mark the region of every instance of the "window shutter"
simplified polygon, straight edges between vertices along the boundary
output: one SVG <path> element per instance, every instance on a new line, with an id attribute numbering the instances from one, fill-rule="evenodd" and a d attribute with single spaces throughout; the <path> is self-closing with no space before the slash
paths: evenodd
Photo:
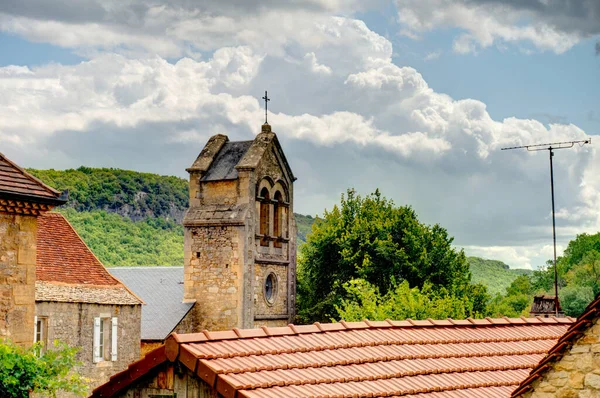
<path id="1" fill-rule="evenodd" d="M 95 316 L 94 320 L 93 341 L 93 362 L 96 363 L 101 361 L 100 344 L 100 318 Z"/>
<path id="2" fill-rule="evenodd" d="M 34 340 L 33 338 L 34 344 L 37 340 L 37 316 L 34 316 Z"/>
<path id="3" fill-rule="evenodd" d="M 111 339 L 112 337 L 111 346 L 111 358 L 112 362 L 117 360 L 118 338 L 118 321 L 117 317 L 113 317 L 112 320 L 112 328 Z"/>

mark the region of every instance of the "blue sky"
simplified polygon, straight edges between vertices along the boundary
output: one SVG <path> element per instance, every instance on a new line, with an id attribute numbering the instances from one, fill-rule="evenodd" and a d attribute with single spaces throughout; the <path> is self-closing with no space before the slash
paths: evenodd
<path id="1" fill-rule="evenodd" d="M 226 133 L 233 139 L 248 139 L 258 132 L 262 117 L 260 98 L 267 88 L 272 98 L 269 120 L 277 132 L 297 177 L 295 211 L 316 214 L 338 202 L 340 194 L 352 186 L 365 195 L 377 188 L 397 203 L 413 205 L 423 222 L 443 224 L 469 254 L 500 259 L 515 267 L 538 267 L 551 256 L 547 156 L 500 152 L 502 146 L 594 137 L 600 132 L 600 58 L 594 51 L 600 36 L 600 4 L 585 1 L 441 0 L 312 0 L 308 2 L 203 1 L 201 6 L 178 0 L 155 4 L 147 1 L 85 0 L 75 6 L 56 0 L 7 0 L 0 5 L 0 150 L 23 166 L 60 169 L 83 165 L 124 168 L 185 177 L 185 171 L 211 134 Z M 559 250 L 578 233 L 600 231 L 600 159 L 594 146 L 560 153 L 556 165 Z"/>

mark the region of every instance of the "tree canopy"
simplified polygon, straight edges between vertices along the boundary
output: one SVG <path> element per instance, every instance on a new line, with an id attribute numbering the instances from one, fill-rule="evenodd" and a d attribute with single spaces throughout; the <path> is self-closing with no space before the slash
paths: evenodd
<path id="1" fill-rule="evenodd" d="M 377 191 L 363 198 L 351 189 L 341 199 L 341 203 L 330 211 L 325 211 L 323 218 L 316 220 L 311 233 L 301 251 L 298 280 L 299 317 L 301 322 L 328 321 L 347 315 L 353 305 L 367 299 L 370 294 L 377 296 L 378 301 L 391 303 L 400 296 L 407 298 L 420 294 L 452 301 L 460 297 L 462 310 L 467 317 L 485 309 L 486 289 L 480 285 L 471 285 L 469 266 L 463 251 L 452 248 L 452 239 L 444 228 L 436 224 L 431 226 L 420 223 L 415 212 L 410 206 L 397 206 Z M 431 312 L 421 311 L 418 316 L 429 316 Z"/>
<path id="2" fill-rule="evenodd" d="M 4 398 L 29 398 L 31 392 L 37 393 L 46 396 L 56 397 L 58 392 L 71 392 L 83 396 L 87 388 L 84 378 L 72 370 L 77 364 L 75 356 L 78 349 L 69 347 L 65 344 L 55 342 L 54 346 L 50 348 L 40 355 L 41 345 L 37 343 L 27 349 L 8 342 L 0 342 L 0 396 Z"/>
<path id="3" fill-rule="evenodd" d="M 590 301 L 600 293 L 600 232 L 593 234 L 582 233 L 570 241 L 562 256 L 557 258 L 557 268 L 560 303 L 566 315 L 576 317 L 580 315 Z M 534 291 L 554 294 L 554 266 L 552 261 L 548 261 L 546 267 L 534 272 L 532 279 Z"/>

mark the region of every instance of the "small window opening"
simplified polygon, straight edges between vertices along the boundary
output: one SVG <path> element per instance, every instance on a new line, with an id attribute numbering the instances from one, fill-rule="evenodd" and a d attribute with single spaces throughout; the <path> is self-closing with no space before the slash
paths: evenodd
<path id="1" fill-rule="evenodd" d="M 270 197 L 268 189 L 265 187 L 261 190 L 260 195 L 262 198 L 260 205 L 260 233 L 261 237 L 260 246 L 267 246 L 269 245 L 267 237 L 269 234 L 270 225 L 269 227 L 270 213 Z"/>
<path id="2" fill-rule="evenodd" d="M 281 192 L 277 191 L 274 197 L 275 202 L 274 205 L 274 233 L 273 233 L 276 238 L 282 238 L 283 236 L 282 230 L 283 216 L 283 211 L 284 209 L 282 205 L 283 203 L 283 198 Z M 280 239 L 278 239 L 274 242 L 274 246 L 280 248 L 282 247 L 282 243 Z"/>
<path id="3" fill-rule="evenodd" d="M 276 295 L 277 284 L 277 280 L 275 275 L 274 273 L 270 273 L 267 277 L 265 281 L 264 290 L 264 295 L 266 300 L 270 305 L 274 302 Z"/>

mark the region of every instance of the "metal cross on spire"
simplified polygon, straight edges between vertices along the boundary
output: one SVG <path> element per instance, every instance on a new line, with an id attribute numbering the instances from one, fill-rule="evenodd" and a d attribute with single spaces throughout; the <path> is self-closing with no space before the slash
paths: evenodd
<path id="1" fill-rule="evenodd" d="M 267 91 L 265 91 L 265 96 L 261 98 L 265 101 L 265 124 L 268 124 L 267 117 L 268 102 L 270 101 L 270 100 L 267 95 Z"/>

